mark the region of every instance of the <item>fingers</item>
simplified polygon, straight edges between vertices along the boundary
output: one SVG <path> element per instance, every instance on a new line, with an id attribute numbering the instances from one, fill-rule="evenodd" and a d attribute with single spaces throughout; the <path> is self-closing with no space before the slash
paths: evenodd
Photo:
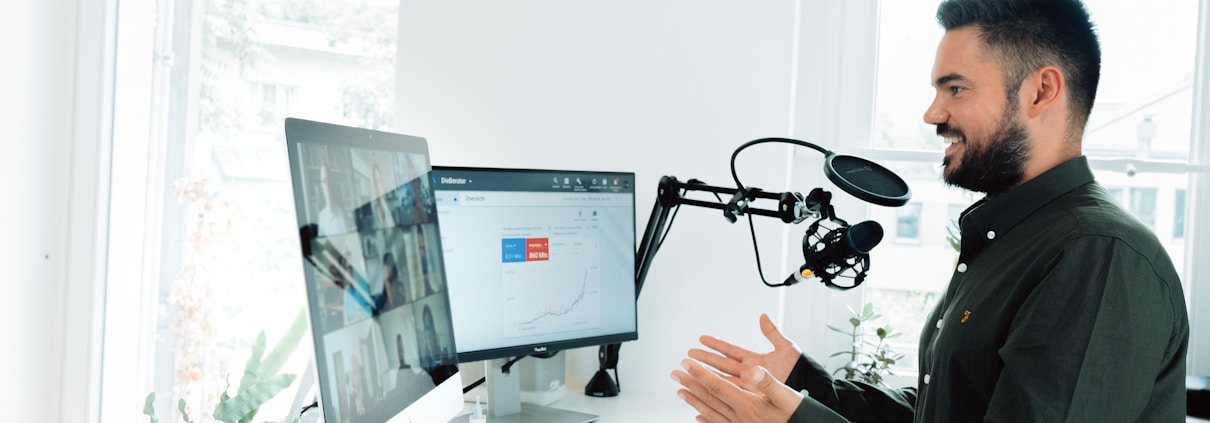
<path id="1" fill-rule="evenodd" d="M 717 338 L 707 335 L 703 335 L 698 340 L 705 346 L 719 352 L 725 356 L 738 361 L 742 361 L 755 353 Z"/>
<path id="2" fill-rule="evenodd" d="M 743 372 L 743 378 L 732 383 L 694 360 L 687 359 L 682 361 L 683 371 L 673 371 L 671 377 L 685 388 L 677 391 L 677 395 L 699 413 L 697 420 L 701 422 L 731 422 L 784 421 L 789 418 L 801 403 L 802 395 L 777 381 L 769 371 L 760 366 L 754 366 Z"/>
<path id="3" fill-rule="evenodd" d="M 793 345 L 793 342 L 783 335 L 772 321 L 767 314 L 762 314 L 760 318 L 760 325 L 762 332 L 765 336 L 774 346 Z"/>
<path id="4" fill-rule="evenodd" d="M 689 350 L 688 355 L 692 358 L 735 378 L 739 378 L 741 373 L 746 367 L 740 361 L 707 351 L 695 348 Z"/>
<path id="5" fill-rule="evenodd" d="M 790 409 L 796 409 L 801 402 L 803 398 L 801 394 L 781 383 L 765 368 L 759 366 L 755 366 L 744 372 L 743 381 L 748 388 L 756 392 L 762 393 L 775 408 L 783 410 Z"/>
<path id="6" fill-rule="evenodd" d="M 708 406 L 706 403 L 697 397 L 690 391 L 686 389 L 677 390 L 677 395 L 684 401 L 695 409 L 699 414 L 696 419 L 699 422 L 707 423 L 720 422 L 728 422 L 728 419 L 721 413 Z"/>
<path id="7" fill-rule="evenodd" d="M 729 382 L 724 381 L 721 377 L 705 369 L 691 360 L 683 360 L 682 365 L 687 370 L 683 371 L 679 370 L 672 372 L 671 377 L 685 388 L 677 391 L 677 395 L 701 414 L 699 421 L 703 418 L 707 421 L 716 422 L 726 422 L 731 420 L 726 416 L 735 414 L 729 405 L 719 398 L 718 393 L 728 385 L 733 389 L 738 389 Z"/>

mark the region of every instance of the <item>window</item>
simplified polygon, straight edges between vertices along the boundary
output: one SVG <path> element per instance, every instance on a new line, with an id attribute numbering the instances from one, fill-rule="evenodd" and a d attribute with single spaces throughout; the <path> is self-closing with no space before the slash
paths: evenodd
<path id="1" fill-rule="evenodd" d="M 1117 200 L 1119 204 L 1124 206 L 1128 203 L 1125 200 L 1125 189 L 1121 188 L 1107 188 L 1107 190 L 1111 196 L 1113 198 Z"/>
<path id="2" fill-rule="evenodd" d="M 1173 234 L 1173 238 L 1179 239 L 1184 238 L 1185 216 L 1186 207 L 1185 200 L 1185 195 L 1186 191 L 1183 189 L 1179 189 L 1175 191 L 1174 208 L 1174 222 L 1172 234 Z"/>
<path id="3" fill-rule="evenodd" d="M 304 289 L 282 120 L 290 116 L 379 129 L 389 127 L 393 113 L 395 33 L 399 0 L 207 0 L 197 9 L 180 0 L 177 9 L 198 11 L 200 17 L 167 16 L 161 23 L 179 40 L 191 40 L 201 51 L 174 50 L 168 103 L 173 105 L 159 125 L 166 126 L 168 151 L 164 166 L 168 186 L 160 189 L 178 200 L 168 202 L 162 224 L 163 244 L 155 258 L 166 277 L 144 283 L 157 284 L 160 295 L 154 370 L 155 407 L 160 421 L 181 421 L 176 401 L 184 401 L 192 418 L 206 422 L 225 386 L 234 396 L 258 333 L 264 332 L 268 348 L 274 347 L 304 310 Z M 260 408 L 257 419 L 278 421 L 287 413 L 297 382 Z M 304 337 L 281 371 L 302 378 L 310 346 Z M 192 43 L 176 41 L 177 49 Z"/>
<path id="4" fill-rule="evenodd" d="M 1179 272 L 1184 270 L 1184 217 L 1188 175 L 1183 168 L 1164 164 L 1187 162 L 1190 151 L 1194 64 L 1197 30 L 1198 2 L 1191 0 L 1167 0 L 1148 5 L 1100 0 L 1085 0 L 1099 31 L 1103 52 L 1102 76 L 1096 104 L 1089 121 L 1083 145 L 1097 178 L 1123 205 L 1158 234 L 1174 234 L 1171 238 L 1161 236 Z M 914 269 L 893 285 L 872 283 L 866 290 L 866 297 L 897 330 L 912 337 L 897 344 L 900 351 L 914 351 L 922 322 L 948 280 L 957 253 L 946 241 L 947 228 L 979 195 L 941 186 L 939 167 L 943 142 L 920 117 L 933 97 L 929 76 L 938 43 L 944 32 L 935 21 L 936 0 L 880 1 L 877 85 L 871 155 L 906 179 L 913 191 L 912 209 L 892 212 L 872 206 L 871 218 L 898 230 L 896 239 L 903 238 L 905 226 L 919 232 L 920 243 L 892 243 L 879 246 L 874 254 L 880 268 Z M 927 219 L 927 210 L 945 207 L 945 219 Z M 909 356 L 899 374 L 914 372 L 916 362 Z"/>
<path id="5" fill-rule="evenodd" d="M 1129 211 L 1137 217 L 1145 224 L 1154 230 L 1156 223 L 1156 188 L 1136 188 L 1131 190 L 1131 195 L 1129 205 Z"/>
<path id="6" fill-rule="evenodd" d="M 281 116 L 291 116 L 296 87 L 282 84 L 259 82 L 249 82 L 249 99 L 254 101 L 259 107 L 254 115 L 260 118 L 254 123 L 263 129 L 267 129 L 281 122 Z"/>
<path id="7" fill-rule="evenodd" d="M 897 208 L 896 212 L 897 216 L 896 237 L 896 241 L 919 241 L 920 237 L 919 227 L 922 204 L 913 202 Z"/>

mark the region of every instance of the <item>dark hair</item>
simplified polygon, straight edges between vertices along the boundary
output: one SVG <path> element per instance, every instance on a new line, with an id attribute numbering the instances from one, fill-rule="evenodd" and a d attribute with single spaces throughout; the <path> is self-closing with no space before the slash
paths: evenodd
<path id="1" fill-rule="evenodd" d="M 1082 129 L 1086 123 L 1094 102 L 1100 75 L 1101 53 L 1099 41 L 1088 12 L 1080 0 L 946 0 L 938 7 L 937 20 L 947 31 L 973 25 L 981 31 L 980 37 L 990 54 L 1000 63 L 1010 104 L 1015 104 L 1021 82 L 1031 73 L 1044 66 L 1053 65 L 1061 69 L 1065 77 L 1069 95 L 1071 119 L 1069 123 L 1073 130 Z"/>

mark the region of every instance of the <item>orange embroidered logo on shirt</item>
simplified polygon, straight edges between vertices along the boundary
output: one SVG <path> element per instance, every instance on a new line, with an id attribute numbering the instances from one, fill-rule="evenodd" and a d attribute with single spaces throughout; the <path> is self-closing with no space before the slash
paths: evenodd
<path id="1" fill-rule="evenodd" d="M 964 315 L 961 320 L 961 323 L 966 323 L 969 318 L 971 314 L 971 311 L 969 310 L 965 310 L 964 313 Z"/>

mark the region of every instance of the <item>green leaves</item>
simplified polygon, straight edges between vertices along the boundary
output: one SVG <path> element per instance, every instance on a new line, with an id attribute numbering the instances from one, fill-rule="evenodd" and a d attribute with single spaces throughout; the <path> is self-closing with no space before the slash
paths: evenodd
<path id="1" fill-rule="evenodd" d="M 300 344 L 308 326 L 305 311 L 300 311 L 279 342 L 266 354 L 266 336 L 263 329 L 257 336 L 251 347 L 251 353 L 248 359 L 237 391 L 234 396 L 229 395 L 230 383 L 222 390 L 212 416 L 217 421 L 228 423 L 250 423 L 255 417 L 260 407 L 292 384 L 297 377 L 292 374 L 278 374 Z M 150 423 L 158 423 L 154 408 L 155 392 L 150 392 L 144 401 L 143 414 L 150 417 Z M 178 399 L 177 408 L 185 423 L 193 423 L 189 416 L 187 404 L 184 399 Z"/>
<path id="2" fill-rule="evenodd" d="M 143 410 L 143 414 L 149 416 L 151 423 L 158 423 L 158 419 L 155 415 L 154 408 L 155 392 L 151 392 L 145 399 Z"/>
<path id="3" fill-rule="evenodd" d="M 950 225 L 946 227 L 947 234 L 946 237 L 947 241 L 956 252 L 961 252 L 961 232 L 959 224 L 957 220 L 951 220 Z"/>
<path id="4" fill-rule="evenodd" d="M 178 410 L 182 416 L 182 420 L 187 423 L 193 423 L 189 416 L 187 411 L 187 407 L 186 403 L 184 399 L 178 399 Z"/>
<path id="5" fill-rule="evenodd" d="M 250 423 L 261 406 L 293 383 L 295 374 L 277 374 L 299 344 L 306 327 L 306 316 L 301 310 L 295 320 L 279 342 L 266 357 L 266 337 L 264 330 L 260 332 L 253 344 L 251 353 L 240 381 L 239 389 L 234 397 L 229 396 L 225 388 L 222 394 L 219 403 L 215 408 L 213 417 L 218 421 L 230 423 Z"/>
<path id="6" fill-rule="evenodd" d="M 850 350 L 835 352 L 829 358 L 848 355 L 849 359 L 842 368 L 837 369 L 833 374 L 844 372 L 844 379 L 857 380 L 876 385 L 882 383 L 884 374 L 888 375 L 892 374 L 890 368 L 903 358 L 903 354 L 895 353 L 885 341 L 903 334 L 894 332 L 889 324 L 873 329 L 878 342 L 870 342 L 863 333 L 863 327 L 866 323 L 881 318 L 875 311 L 872 303 L 865 303 L 860 313 L 848 308 L 853 315 L 848 319 L 853 328 L 848 331 L 829 325 L 830 330 L 851 337 Z M 867 351 L 866 347 L 870 347 L 872 352 Z"/>
<path id="7" fill-rule="evenodd" d="M 252 421 L 261 405 L 273 398 L 282 390 L 290 386 L 296 378 L 294 374 L 282 374 L 255 381 L 251 386 L 241 386 L 236 396 L 221 401 L 216 407 L 214 413 L 215 420 L 231 423 L 247 423 Z"/>

